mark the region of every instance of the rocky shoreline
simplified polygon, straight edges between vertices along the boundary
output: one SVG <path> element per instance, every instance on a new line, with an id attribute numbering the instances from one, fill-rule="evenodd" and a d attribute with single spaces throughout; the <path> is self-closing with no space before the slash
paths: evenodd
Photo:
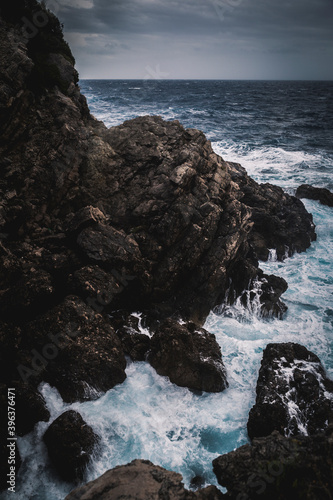
<path id="1" fill-rule="evenodd" d="M 89 400 L 125 381 L 126 356 L 150 362 L 159 374 L 168 376 L 173 383 L 199 391 L 222 392 L 228 385 L 219 344 L 202 326 L 211 309 L 226 300 L 233 303 L 239 296 L 244 303 L 259 295 L 262 315 L 282 318 L 286 307 L 280 298 L 288 286 L 283 278 L 262 273 L 258 261 L 268 259 L 270 249 L 276 249 L 278 260 L 306 250 L 316 238 L 312 217 L 299 199 L 285 193 L 277 186 L 255 183 L 240 165 L 225 161 L 215 153 L 203 133 L 194 129 L 184 129 L 178 121 L 167 122 L 158 117 L 140 117 L 109 129 L 91 115 L 84 97 L 80 92 L 72 54 L 64 39 L 58 19 L 34 0 L 3 6 L 0 18 L 0 283 L 1 400 L 5 401 L 7 387 L 17 387 L 17 406 L 26 416 L 17 421 L 17 435 L 23 435 L 31 431 L 38 421 L 48 421 L 49 413 L 37 387 L 44 381 L 56 387 L 65 402 Z M 44 436 L 50 456 L 62 478 L 63 456 L 69 459 L 70 479 L 82 479 L 82 471 L 97 441 L 79 415 L 62 415 L 59 422 L 53 422 Z M 183 492 L 179 478 L 165 479 L 160 470 L 155 478 L 164 492 L 176 481 L 174 498 L 220 498 L 220 492 L 214 488 L 200 493 Z M 44 16 L 45 24 L 32 36 L 22 28 L 22 17 L 32 21 L 38 12 Z M 142 311 L 153 338 L 140 333 L 134 311 Z M 5 440 L 1 435 L 0 459 L 3 470 L 7 467 Z M 58 449 L 57 432 L 67 434 L 68 448 Z M 151 484 L 151 498 L 164 498 L 155 485 Z M 87 442 L 83 450 L 70 441 L 69 435 L 76 435 L 76 443 Z M 155 466 L 143 463 L 135 465 L 145 470 Z M 325 432 L 322 417 L 316 431 Z M 306 390 L 316 390 L 310 379 Z M 258 394 L 257 409 L 264 403 Z M 327 416 L 331 410 L 330 403 L 326 403 Z"/>

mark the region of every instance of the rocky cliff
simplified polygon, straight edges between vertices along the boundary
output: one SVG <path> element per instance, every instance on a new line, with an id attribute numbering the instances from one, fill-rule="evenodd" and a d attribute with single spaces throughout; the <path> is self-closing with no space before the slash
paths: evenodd
<path id="1" fill-rule="evenodd" d="M 279 188 L 254 182 L 239 165 L 226 162 L 216 154 L 202 132 L 183 128 L 178 121 L 166 122 L 158 117 L 141 117 L 110 129 L 93 118 L 80 91 L 72 53 L 64 40 L 58 18 L 34 0 L 16 0 L 1 7 L 0 32 L 0 292 L 1 387 L 23 383 L 22 398 L 28 389 L 39 401 L 30 424 L 47 417 L 35 388 L 43 380 L 57 387 L 66 401 L 89 399 L 123 381 L 127 348 L 120 333 L 126 327 L 130 313 L 135 310 L 143 311 L 152 325 L 171 316 L 194 321 L 200 326 L 211 309 L 228 297 L 230 301 L 260 282 L 262 313 L 281 316 L 285 308 L 279 298 L 288 285 L 282 278 L 264 275 L 258 267 L 258 258 L 267 259 L 270 248 L 276 248 L 279 259 L 307 248 L 315 237 L 312 218 L 299 200 L 286 194 Z M 109 315 L 114 310 L 121 311 L 116 318 Z M 219 386 L 221 391 L 227 384 L 224 380 Z M 206 388 L 199 379 L 194 383 Z"/>

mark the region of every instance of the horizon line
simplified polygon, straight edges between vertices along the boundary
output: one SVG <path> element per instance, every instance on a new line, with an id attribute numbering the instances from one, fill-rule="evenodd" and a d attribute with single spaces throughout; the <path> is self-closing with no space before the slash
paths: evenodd
<path id="1" fill-rule="evenodd" d="M 139 81 L 152 82 L 156 81 L 160 82 L 165 81 L 259 81 L 289 82 L 332 82 L 333 84 L 333 79 L 262 79 L 240 78 L 203 78 L 163 78 L 159 79 L 151 78 L 97 78 L 80 78 L 79 81 L 88 80 L 101 81 L 105 80 L 106 81 L 121 81 L 125 80 L 132 81 Z"/>

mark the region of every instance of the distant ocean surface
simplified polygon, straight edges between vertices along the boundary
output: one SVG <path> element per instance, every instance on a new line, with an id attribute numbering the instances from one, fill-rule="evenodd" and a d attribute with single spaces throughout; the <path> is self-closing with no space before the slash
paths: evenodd
<path id="1" fill-rule="evenodd" d="M 263 271 L 284 277 L 290 286 L 283 298 L 289 309 L 283 320 L 261 318 L 255 306 L 248 310 L 239 304 L 225 308 L 223 315 L 209 314 L 205 327 L 216 335 L 221 347 L 230 385 L 223 393 L 198 395 L 170 383 L 167 378 L 158 376 L 153 368 L 146 363 L 128 363 L 126 381 L 92 402 L 65 404 L 55 389 L 47 385 L 41 387 L 53 419 L 69 408 L 76 409 L 102 438 L 103 454 L 94 461 L 89 470 L 86 480 L 91 480 L 111 468 L 138 458 L 148 459 L 157 464 L 181 473 L 187 488 L 193 476 L 202 475 L 206 483 L 217 484 L 211 463 L 214 458 L 248 442 L 246 426 L 249 411 L 255 400 L 255 388 L 263 350 L 268 343 L 291 341 L 301 343 L 318 355 L 332 379 L 333 371 L 333 209 L 304 199 L 305 206 L 313 215 L 318 238 L 308 251 L 281 262 L 275 262 L 273 248 L 270 261 L 261 265 Z M 308 82 L 125 80 L 110 81 L 86 80 L 80 82 L 82 93 L 86 95 L 92 113 L 110 127 L 140 115 L 159 115 L 168 120 L 178 120 L 186 127 L 201 129 L 212 143 L 213 149 L 226 160 L 241 163 L 255 180 L 279 185 L 292 195 L 299 184 L 308 183 L 333 190 L 333 82 Z M 43 434 L 50 423 L 40 423 L 32 433 L 18 441 L 24 463 L 19 477 L 18 498 L 41 500 L 60 500 L 75 486 L 61 484 L 49 469 L 45 446 L 36 437 Z"/>

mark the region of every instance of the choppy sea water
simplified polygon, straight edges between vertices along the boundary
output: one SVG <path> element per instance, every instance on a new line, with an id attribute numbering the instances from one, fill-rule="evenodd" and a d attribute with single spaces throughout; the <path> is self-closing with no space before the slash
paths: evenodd
<path id="1" fill-rule="evenodd" d="M 318 355 L 329 375 L 333 377 L 333 209 L 304 199 L 305 206 L 313 215 L 318 238 L 308 251 L 281 262 L 274 261 L 274 248 L 269 262 L 261 264 L 263 271 L 284 277 L 290 285 L 283 298 L 289 309 L 283 320 L 261 318 L 254 306 L 249 310 L 238 304 L 224 308 L 223 316 L 211 313 L 204 327 L 215 334 L 221 347 L 230 385 L 224 393 L 199 395 L 170 383 L 167 378 L 158 376 L 148 363 L 128 363 L 126 381 L 92 402 L 65 404 L 55 389 L 45 384 L 40 388 L 51 412 L 51 422 L 38 424 L 33 432 L 18 442 L 23 461 L 17 491 L 17 499 L 56 500 L 64 498 L 74 485 L 61 483 L 50 469 L 46 450 L 40 438 L 50 423 L 66 409 L 75 408 L 102 438 L 102 453 L 92 462 L 85 480 L 92 480 L 110 468 L 138 458 L 148 459 L 157 464 L 181 473 L 187 488 L 193 476 L 202 475 L 207 484 L 217 484 L 210 464 L 214 458 L 248 442 L 246 426 L 249 411 L 255 400 L 255 388 L 263 350 L 268 343 L 291 341 L 301 343 Z M 333 82 L 242 82 L 208 81 L 120 81 L 82 81 L 81 87 L 95 116 L 111 127 L 138 115 L 157 114 L 168 120 L 177 118 L 184 126 L 202 129 L 212 142 L 213 147 L 224 159 L 241 163 L 258 182 L 269 182 L 279 185 L 291 194 L 302 182 L 333 189 Z"/>

